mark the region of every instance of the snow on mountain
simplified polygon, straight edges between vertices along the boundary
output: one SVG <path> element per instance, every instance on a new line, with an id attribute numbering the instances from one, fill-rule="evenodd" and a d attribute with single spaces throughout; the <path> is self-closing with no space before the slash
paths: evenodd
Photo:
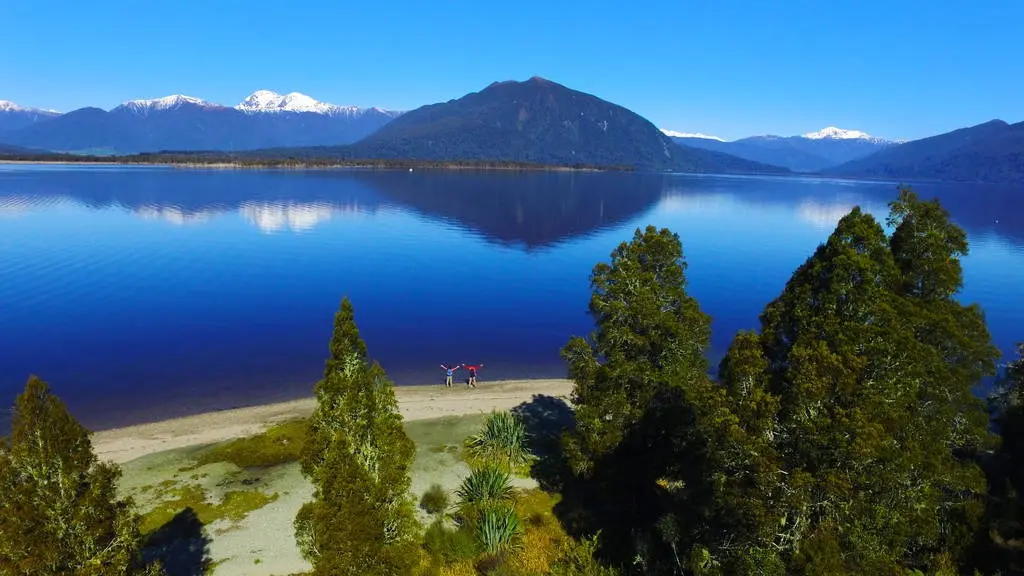
<path id="1" fill-rule="evenodd" d="M 0 100 L 0 112 L 30 112 L 52 114 L 59 114 L 59 112 L 53 110 L 19 106 L 19 105 L 13 102 L 4 100 Z"/>
<path id="2" fill-rule="evenodd" d="M 874 142 L 886 142 L 885 139 L 872 136 L 862 131 L 842 129 L 834 126 L 829 126 L 818 131 L 803 134 L 801 137 L 814 140 L 830 139 L 841 140 L 864 140 Z"/>
<path id="3" fill-rule="evenodd" d="M 714 140 L 721 142 L 726 142 L 723 138 L 715 136 L 698 133 L 688 133 L 665 129 L 660 130 L 667 136 L 675 138 L 696 138 Z"/>
<path id="4" fill-rule="evenodd" d="M 355 106 L 340 106 L 318 101 L 304 94 L 294 92 L 283 95 L 269 90 L 258 90 L 249 96 L 238 105 L 236 109 L 249 113 L 284 112 L 309 112 L 334 116 L 339 115 L 352 116 L 360 114 L 362 110 Z"/>
<path id="5" fill-rule="evenodd" d="M 197 98 L 180 94 L 177 94 L 154 99 L 139 99 L 127 101 L 117 108 L 126 109 L 138 113 L 144 114 L 150 111 L 159 110 L 168 110 L 175 109 L 183 105 L 193 105 L 208 108 L 222 108 L 223 106 Z"/>

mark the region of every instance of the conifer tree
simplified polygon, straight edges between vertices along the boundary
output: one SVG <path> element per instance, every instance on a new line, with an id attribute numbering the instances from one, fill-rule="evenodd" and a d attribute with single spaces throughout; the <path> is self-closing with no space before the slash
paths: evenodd
<path id="1" fill-rule="evenodd" d="M 599 263 L 593 270 L 591 281 L 593 291 L 589 308 L 597 327 L 591 342 L 579 337 L 573 337 L 561 352 L 569 365 L 570 376 L 574 380 L 573 399 L 576 409 L 576 429 L 565 437 L 566 451 L 576 472 L 585 476 L 592 474 L 598 461 L 615 451 L 646 415 L 659 394 L 681 383 L 705 378 L 708 366 L 704 353 L 710 339 L 710 318 L 700 310 L 697 301 L 686 293 L 685 262 L 679 237 L 669 230 L 649 226 L 644 230 L 637 229 L 631 242 L 621 244 L 611 253 L 611 264 Z"/>
<path id="2" fill-rule="evenodd" d="M 139 553 L 140 543 L 137 520 L 129 500 L 116 498 L 116 485 L 120 472 L 116 466 L 98 461 L 92 449 L 88 431 L 73 418 L 45 382 L 33 375 L 15 402 L 11 436 L 0 440 L 0 573 L 7 575 L 112 575 L 157 574 L 158 568 L 142 566 Z"/>
<path id="3" fill-rule="evenodd" d="M 963 552 L 978 521 L 983 480 L 969 453 L 988 444 L 982 407 L 970 390 L 993 367 L 994 351 L 980 311 L 953 300 L 961 285 L 959 258 L 968 251 L 965 236 L 936 202 L 921 202 L 908 190 L 902 190 L 888 221 L 896 230 L 890 239 L 872 217 L 856 208 L 841 220 L 828 240 L 795 272 L 780 296 L 761 314 L 763 363 L 747 335 L 740 334 L 723 363 L 720 376 L 751 437 L 767 436 L 784 476 L 785 510 L 771 540 L 791 574 L 896 573 L 906 569 L 949 570 Z M 729 510 L 738 504 L 722 501 Z"/>
<path id="4" fill-rule="evenodd" d="M 415 446 L 405 433 L 392 385 L 379 365 L 368 361 L 366 347 L 356 327 L 352 304 L 346 297 L 335 317 L 335 327 L 323 378 L 316 386 L 317 406 L 311 419 L 308 438 L 302 458 L 302 471 L 314 483 L 314 500 L 304 505 L 296 518 L 296 536 L 304 555 L 313 563 L 316 574 L 397 576 L 410 573 L 417 559 L 415 537 L 417 525 L 409 489 L 409 473 Z"/>

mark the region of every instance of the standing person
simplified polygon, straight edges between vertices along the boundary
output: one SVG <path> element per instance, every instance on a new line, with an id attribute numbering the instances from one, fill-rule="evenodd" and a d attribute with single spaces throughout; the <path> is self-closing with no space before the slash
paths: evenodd
<path id="1" fill-rule="evenodd" d="M 453 377 L 455 372 L 463 366 L 461 365 L 451 366 L 446 366 L 444 363 L 439 366 L 446 371 L 446 387 L 452 387 L 453 383 Z"/>
<path id="2" fill-rule="evenodd" d="M 485 365 L 482 363 L 479 365 L 469 365 L 465 364 L 462 366 L 465 366 L 469 372 L 469 378 L 468 385 L 473 388 L 476 388 L 477 378 L 477 371 Z"/>

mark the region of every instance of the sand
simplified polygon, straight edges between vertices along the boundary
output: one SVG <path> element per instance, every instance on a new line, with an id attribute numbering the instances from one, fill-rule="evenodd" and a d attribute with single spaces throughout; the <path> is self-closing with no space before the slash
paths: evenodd
<path id="1" fill-rule="evenodd" d="M 286 402 L 206 413 L 163 421 L 101 431 L 94 434 L 92 438 L 94 449 L 99 458 L 117 463 L 125 463 L 153 453 L 193 446 L 206 445 L 257 434 L 276 423 L 309 416 L 315 405 L 313 397 Z M 567 398 L 571 390 L 571 381 L 562 379 L 538 379 L 494 382 L 481 382 L 476 389 L 470 389 L 464 384 L 449 388 L 440 385 L 422 386 L 404 386 L 395 388 L 401 412 L 406 421 L 411 421 L 510 409 L 539 395 Z"/>
<path id="2" fill-rule="evenodd" d="M 197 457 L 217 443 L 260 432 L 276 423 L 310 415 L 315 401 L 311 398 L 288 402 L 221 411 L 94 433 L 94 447 L 101 458 L 118 462 L 124 471 L 119 487 L 121 494 L 132 497 L 142 514 L 167 498 L 166 490 L 191 484 L 201 487 L 210 502 L 219 502 L 229 490 L 259 490 L 275 500 L 247 514 L 242 520 L 219 519 L 203 528 L 209 539 L 209 559 L 215 563 L 214 576 L 276 576 L 299 573 L 310 570 L 295 544 L 293 521 L 302 504 L 310 500 L 313 487 L 301 473 L 298 461 L 261 469 L 241 469 L 227 461 L 200 465 Z M 494 409 L 510 409 L 533 400 L 537 395 L 568 399 L 572 382 L 565 380 L 524 380 L 481 383 L 479 388 L 431 386 L 397 387 L 396 392 L 408 436 L 416 443 L 416 454 L 411 471 L 411 493 L 415 500 L 432 484 L 439 484 L 451 494 L 470 470 L 460 457 L 461 442 L 480 427 L 484 414 Z M 531 488 L 537 485 L 532 478 L 514 478 L 516 487 Z M 429 522 L 426 514 L 419 510 L 422 521 Z"/>

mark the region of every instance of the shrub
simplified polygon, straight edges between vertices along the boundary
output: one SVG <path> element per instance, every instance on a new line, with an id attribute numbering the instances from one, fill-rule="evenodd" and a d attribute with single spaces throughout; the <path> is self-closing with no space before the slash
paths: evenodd
<path id="1" fill-rule="evenodd" d="M 510 474 L 492 465 L 488 465 L 472 470 L 470 475 L 463 481 L 457 492 L 460 502 L 460 506 L 464 515 L 472 508 L 481 508 L 494 504 L 512 501 L 514 494 L 514 490 L 510 482 Z"/>
<path id="2" fill-rule="evenodd" d="M 595 555 L 597 550 L 599 534 L 581 541 L 565 540 L 560 556 L 553 566 L 550 572 L 551 576 L 618 576 L 618 571 L 612 568 L 601 565 L 596 559 Z"/>
<path id="3" fill-rule="evenodd" d="M 455 563 L 473 558 L 481 551 L 475 535 L 466 527 L 452 528 L 446 527 L 441 519 L 437 519 L 429 526 L 424 535 L 423 547 L 430 555 L 447 563 Z"/>
<path id="4" fill-rule="evenodd" d="M 483 509 L 476 525 L 477 537 L 483 549 L 487 554 L 492 555 L 513 551 L 518 547 L 521 528 L 519 518 L 513 506 L 508 504 L 504 504 Z"/>
<path id="5" fill-rule="evenodd" d="M 428 488 L 423 494 L 419 504 L 420 508 L 429 514 L 434 515 L 440 514 L 449 508 L 449 495 L 440 484 L 435 483 Z"/>
<path id="6" fill-rule="evenodd" d="M 527 468 L 533 458 L 526 445 L 527 435 L 525 425 L 519 417 L 507 411 L 505 412 L 492 412 L 485 420 L 481 431 L 467 439 L 466 448 L 469 459 L 479 464 L 490 463 L 510 472 Z"/>

